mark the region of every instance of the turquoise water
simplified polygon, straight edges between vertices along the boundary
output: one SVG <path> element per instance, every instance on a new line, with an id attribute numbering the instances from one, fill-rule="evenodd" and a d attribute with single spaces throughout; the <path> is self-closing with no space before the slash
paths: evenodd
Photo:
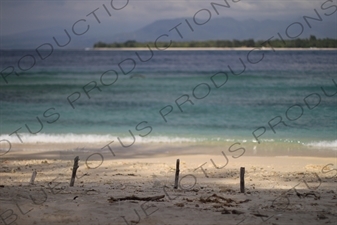
<path id="1" fill-rule="evenodd" d="M 152 59 L 149 51 L 137 51 L 144 62 L 141 62 L 134 51 L 54 51 L 46 60 L 40 60 L 35 51 L 7 51 L 1 50 L 1 70 L 11 65 L 19 75 L 12 74 L 6 77 L 8 84 L 1 78 L 0 84 L 1 118 L 0 139 L 5 139 L 13 143 L 60 142 L 117 142 L 119 138 L 130 144 L 134 136 L 138 142 L 231 142 L 235 141 L 299 143 L 337 149 L 337 103 L 337 64 L 337 51 L 255 51 L 248 56 L 249 51 L 154 51 Z M 239 77 L 232 74 L 230 68 L 237 74 L 244 68 L 240 58 L 247 68 Z M 25 57 L 18 63 L 19 59 L 27 54 L 31 54 L 37 60 L 33 67 L 33 57 Z M 20 141 L 14 132 L 19 129 Z M 8 69 L 3 72 L 5 76 L 12 70 Z M 265 56 L 260 62 L 256 63 L 262 56 L 262 52 Z M 255 130 L 255 136 L 261 135 L 258 140 L 253 136 Z M 26 71 L 19 70 L 31 68 Z"/>

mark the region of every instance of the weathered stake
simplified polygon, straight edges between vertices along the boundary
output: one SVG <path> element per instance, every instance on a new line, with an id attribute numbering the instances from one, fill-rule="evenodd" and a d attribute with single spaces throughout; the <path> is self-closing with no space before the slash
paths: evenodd
<path id="1" fill-rule="evenodd" d="M 174 189 L 177 189 L 178 188 L 179 174 L 180 170 L 179 169 L 179 165 L 180 161 L 178 158 L 176 162 L 176 167 L 175 180 Z"/>
<path id="2" fill-rule="evenodd" d="M 74 184 L 77 170 L 79 166 L 78 167 L 79 156 L 76 156 L 74 159 L 74 163 L 73 167 L 71 180 L 70 182 L 70 186 L 71 188 Z"/>
<path id="3" fill-rule="evenodd" d="M 244 177 L 245 171 L 245 167 L 241 167 L 240 170 L 240 191 L 241 193 L 245 193 L 245 184 Z"/>
<path id="4" fill-rule="evenodd" d="M 36 170 L 34 170 L 31 177 L 30 182 L 31 185 L 33 185 L 35 180 L 35 178 L 37 174 Z"/>

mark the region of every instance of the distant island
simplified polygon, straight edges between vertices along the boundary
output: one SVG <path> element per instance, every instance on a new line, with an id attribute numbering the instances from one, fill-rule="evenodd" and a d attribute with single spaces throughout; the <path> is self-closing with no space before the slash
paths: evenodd
<path id="1" fill-rule="evenodd" d="M 260 40 L 255 42 L 254 39 L 240 40 L 220 40 L 198 41 L 189 41 L 181 42 L 173 41 L 170 46 L 168 42 L 157 42 L 157 48 L 168 48 L 166 47 L 174 48 L 227 48 L 262 47 L 285 48 L 337 48 L 337 39 L 326 38 L 322 39 L 317 39 L 315 36 L 311 35 L 310 38 L 304 39 L 285 40 L 275 39 L 271 40 L 268 42 Z M 151 48 L 155 48 L 154 42 L 138 42 L 134 40 L 130 40 L 122 43 L 110 43 L 98 42 L 94 44 L 93 48 L 145 48 L 149 45 Z"/>

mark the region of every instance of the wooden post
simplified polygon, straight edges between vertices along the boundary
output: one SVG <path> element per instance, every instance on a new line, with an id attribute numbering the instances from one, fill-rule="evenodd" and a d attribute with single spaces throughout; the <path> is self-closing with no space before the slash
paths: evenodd
<path id="1" fill-rule="evenodd" d="M 244 177 L 245 171 L 245 167 L 241 167 L 240 170 L 240 191 L 241 193 L 245 193 L 245 184 Z"/>
<path id="2" fill-rule="evenodd" d="M 37 174 L 36 170 L 34 170 L 31 177 L 30 182 L 31 185 L 33 185 L 35 180 L 35 178 Z"/>
<path id="3" fill-rule="evenodd" d="M 175 180 L 174 189 L 177 189 L 178 188 L 179 174 L 180 170 L 179 169 L 180 160 L 178 158 L 176 162 L 176 167 Z"/>
<path id="4" fill-rule="evenodd" d="M 79 166 L 78 167 L 79 156 L 76 156 L 74 159 L 74 163 L 73 167 L 71 180 L 70 182 L 70 186 L 71 188 L 74 184 L 77 170 Z"/>

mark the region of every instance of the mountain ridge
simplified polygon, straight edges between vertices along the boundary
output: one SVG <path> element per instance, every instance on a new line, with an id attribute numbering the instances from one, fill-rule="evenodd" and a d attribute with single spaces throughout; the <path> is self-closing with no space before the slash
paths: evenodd
<path id="1" fill-rule="evenodd" d="M 72 36 L 72 42 L 64 48 L 80 48 L 91 47 L 95 43 L 101 41 L 108 43 L 119 42 L 124 42 L 130 40 L 134 40 L 138 42 L 153 42 L 161 35 L 165 34 L 169 36 L 161 40 L 184 41 L 228 40 L 236 39 L 241 40 L 251 39 L 258 40 L 266 40 L 272 37 L 279 38 L 277 33 L 280 33 L 284 39 L 290 39 L 285 32 L 288 27 L 295 22 L 303 24 L 303 33 L 299 34 L 299 38 L 307 38 L 311 35 L 321 38 L 330 38 L 337 39 L 337 33 L 335 32 L 336 22 L 328 21 L 310 21 L 312 28 L 308 27 L 302 17 L 295 20 L 276 20 L 268 19 L 260 21 L 254 19 L 244 20 L 240 21 L 231 17 L 225 17 L 213 18 L 203 25 L 197 25 L 192 18 L 184 17 L 179 18 L 157 20 L 139 29 L 133 31 L 121 33 L 117 31 L 109 32 L 105 31 L 110 28 L 102 27 L 100 31 L 101 35 L 97 35 L 98 31 L 92 31 L 82 36 L 76 36 L 68 29 L 69 34 Z M 57 47 L 53 40 L 53 36 L 65 38 L 64 28 L 53 27 L 32 31 L 28 31 L 17 34 L 2 36 L 1 49 L 33 49 L 47 42 L 52 43 Z M 298 27 L 293 26 L 294 33 L 299 32 Z M 187 25 L 186 19 L 190 23 Z"/>

